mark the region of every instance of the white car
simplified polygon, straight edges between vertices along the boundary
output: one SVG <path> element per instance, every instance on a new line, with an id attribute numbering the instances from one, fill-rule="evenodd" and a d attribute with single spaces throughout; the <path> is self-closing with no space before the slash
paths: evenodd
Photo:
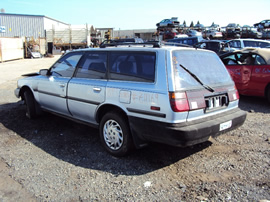
<path id="1" fill-rule="evenodd" d="M 213 39 L 216 38 L 214 39 L 221 38 L 223 37 L 222 32 L 220 32 L 216 30 L 206 30 L 203 32 L 202 33 L 203 38 L 208 38 Z"/>
<path id="2" fill-rule="evenodd" d="M 232 52 L 236 50 L 239 50 L 250 47 L 257 48 L 265 48 L 269 46 L 270 46 L 270 41 L 257 39 L 234 39 L 229 41 L 224 44 L 224 50 L 222 51 L 228 52 Z"/>
<path id="3" fill-rule="evenodd" d="M 155 25 L 158 27 L 179 27 L 179 21 L 177 20 L 178 18 L 173 17 L 170 19 L 165 19 Z"/>

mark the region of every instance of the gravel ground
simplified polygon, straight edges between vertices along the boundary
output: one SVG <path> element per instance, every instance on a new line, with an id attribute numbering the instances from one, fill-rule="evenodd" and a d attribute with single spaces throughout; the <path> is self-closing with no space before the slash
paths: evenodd
<path id="1" fill-rule="evenodd" d="M 244 125 L 238 129 L 220 136 L 205 143 L 186 148 L 178 148 L 157 144 L 152 144 L 143 149 L 134 151 L 130 156 L 122 158 L 113 157 L 106 153 L 99 141 L 98 131 L 94 129 L 50 114 L 46 114 L 36 120 L 30 120 L 25 117 L 24 104 L 14 96 L 13 91 L 16 87 L 16 82 L 21 74 L 36 71 L 42 68 L 48 68 L 58 57 L 33 60 L 25 60 L 13 61 L 0 64 L 1 73 L 0 78 L 0 185 L 0 201 L 121 201 L 259 201 L 270 200 L 270 106 L 264 99 L 251 97 L 240 97 L 240 108 L 248 112 L 247 119 Z"/>

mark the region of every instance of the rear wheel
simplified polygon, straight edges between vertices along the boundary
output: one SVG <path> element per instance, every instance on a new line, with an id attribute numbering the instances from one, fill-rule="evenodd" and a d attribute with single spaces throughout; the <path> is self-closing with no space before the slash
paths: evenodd
<path id="1" fill-rule="evenodd" d="M 270 103 L 270 85 L 268 85 L 266 93 L 266 97 L 268 102 Z"/>
<path id="2" fill-rule="evenodd" d="M 105 114 L 100 123 L 99 134 L 100 132 L 100 138 L 103 145 L 108 152 L 114 156 L 123 156 L 127 154 L 132 148 L 133 143 L 128 124 L 123 117 L 115 112 L 110 112 L 106 114 Z"/>
<path id="3" fill-rule="evenodd" d="M 33 95 L 31 91 L 30 90 L 26 90 L 24 93 L 24 99 L 26 107 L 26 116 L 30 119 L 36 118 L 37 116 L 37 114 L 35 104 L 35 100 Z"/>

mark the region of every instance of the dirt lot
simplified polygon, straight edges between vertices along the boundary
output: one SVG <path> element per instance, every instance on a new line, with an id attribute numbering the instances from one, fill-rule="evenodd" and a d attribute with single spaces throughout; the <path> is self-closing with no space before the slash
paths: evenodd
<path id="1" fill-rule="evenodd" d="M 0 201 L 130 201 L 257 201 L 270 200 L 270 106 L 264 99 L 258 98 L 241 97 L 240 107 L 248 113 L 246 123 L 238 129 L 202 144 L 187 148 L 177 148 L 156 144 L 152 144 L 145 148 L 134 152 L 130 156 L 123 158 L 115 158 L 106 153 L 99 142 L 98 133 L 95 129 L 48 114 L 43 116 L 36 120 L 30 120 L 25 117 L 24 105 L 15 97 L 13 92 L 16 87 L 16 82 L 21 74 L 35 72 L 42 68 L 48 68 L 58 57 L 33 60 L 25 60 L 13 61 L 0 64 L 0 175 Z"/>

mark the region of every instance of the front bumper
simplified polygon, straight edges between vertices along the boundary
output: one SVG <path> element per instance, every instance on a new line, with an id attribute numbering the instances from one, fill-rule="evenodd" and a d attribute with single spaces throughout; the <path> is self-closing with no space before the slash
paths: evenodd
<path id="1" fill-rule="evenodd" d="M 20 98 L 20 88 L 16 88 L 14 91 L 15 96 L 18 98 Z"/>
<path id="2" fill-rule="evenodd" d="M 207 141 L 211 136 L 214 137 L 234 129 L 242 125 L 246 118 L 246 113 L 238 108 L 221 114 L 205 118 L 199 120 L 176 124 L 167 123 L 147 120 L 134 117 L 129 117 L 132 135 L 136 135 L 136 137 L 144 141 L 165 143 L 165 144 L 184 147 L 194 145 L 203 142 Z M 231 126 L 224 130 L 220 131 L 220 127 L 222 123 L 227 123 L 225 122 L 231 121 Z"/>

